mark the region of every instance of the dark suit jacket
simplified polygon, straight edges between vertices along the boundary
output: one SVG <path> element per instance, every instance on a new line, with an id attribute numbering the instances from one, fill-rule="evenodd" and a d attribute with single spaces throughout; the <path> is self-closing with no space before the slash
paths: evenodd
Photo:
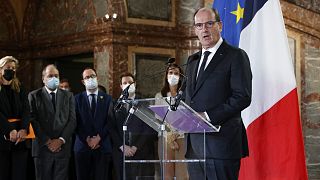
<path id="1" fill-rule="evenodd" d="M 25 92 L 24 88 L 20 87 L 20 91 L 19 93 L 14 91 L 10 88 L 7 88 L 4 85 L 0 91 L 0 150 L 10 150 L 12 147 L 17 148 L 26 148 L 26 144 L 27 143 L 23 142 L 18 143 L 15 147 L 13 143 L 4 139 L 4 136 L 9 137 L 10 130 L 11 131 L 15 129 L 18 131 L 21 129 L 25 129 L 28 131 L 30 117 L 28 116 L 30 115 L 29 110 L 29 105 L 26 90 Z M 8 123 L 8 119 L 21 119 L 21 121 L 12 123 Z M 13 99 L 10 99 L 7 95 L 7 93 L 11 94 Z M 9 92 L 5 92 L 5 91 L 9 91 Z"/>
<path id="2" fill-rule="evenodd" d="M 135 158 L 148 158 L 146 159 L 154 158 L 154 142 L 156 141 L 157 137 L 157 132 L 155 131 L 149 126 L 136 116 L 133 114 L 127 123 L 127 127 L 126 140 L 126 145 L 132 146 L 136 146 L 138 150 L 136 154 Z M 129 106 L 127 110 L 126 108 L 126 104 L 119 109 L 119 111 L 115 112 L 115 121 L 113 121 L 112 128 L 110 130 L 112 133 L 113 142 L 115 146 L 115 148 L 119 151 L 119 147 L 123 145 L 123 132 L 122 128 L 125 121 L 127 117 Z"/>
<path id="3" fill-rule="evenodd" d="M 62 90 L 58 89 L 56 95 L 56 113 L 54 110 L 52 102 L 50 96 L 44 87 L 31 92 L 28 97 L 30 105 L 31 113 L 31 121 L 33 125 L 35 131 L 36 137 L 33 142 L 32 147 L 32 155 L 36 157 L 48 156 L 54 154 L 46 148 L 48 147 L 44 144 L 50 139 L 55 139 L 61 137 L 65 139 L 66 143 L 62 145 L 62 149 L 59 153 L 54 153 L 56 157 L 69 157 L 71 152 L 72 134 L 76 126 L 75 111 L 75 106 L 73 94 L 69 92 Z"/>
<path id="4" fill-rule="evenodd" d="M 111 153 L 112 151 L 111 137 L 108 131 L 108 127 L 109 121 L 113 120 L 113 110 L 112 97 L 100 91 L 98 92 L 97 101 L 96 111 L 94 117 L 92 117 L 91 112 L 89 100 L 86 91 L 75 95 L 76 107 L 77 126 L 76 131 L 76 138 L 74 148 L 74 152 L 82 152 L 91 151 L 91 148 L 87 145 L 86 138 L 89 136 L 95 136 L 99 134 L 101 138 L 100 145 L 100 150 L 105 153 Z"/>
<path id="5" fill-rule="evenodd" d="M 206 158 L 229 159 L 237 159 L 248 155 L 248 148 L 246 131 L 241 118 L 241 111 L 250 105 L 251 100 L 252 82 L 252 77 L 249 60 L 247 54 L 242 50 L 229 45 L 224 41 L 218 49 L 210 63 L 207 67 L 201 79 L 196 80 L 197 70 L 201 55 L 201 51 L 190 56 L 188 60 L 188 66 L 186 72 L 188 78 L 185 91 L 185 102 L 197 112 L 207 112 L 213 125 L 221 125 L 221 130 L 217 133 L 206 133 Z M 195 155 L 199 156 L 203 155 L 203 136 L 200 134 L 189 134 L 187 137 L 187 151 L 186 156 L 191 157 Z M 192 148 L 193 152 L 189 150 Z"/>

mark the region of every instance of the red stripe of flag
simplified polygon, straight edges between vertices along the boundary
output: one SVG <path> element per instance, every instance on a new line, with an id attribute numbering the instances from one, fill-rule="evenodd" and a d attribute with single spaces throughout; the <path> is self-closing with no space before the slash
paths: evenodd
<path id="1" fill-rule="evenodd" d="M 307 179 L 307 174 L 306 170 L 304 148 L 301 127 L 297 94 L 297 89 L 295 88 L 272 107 L 249 125 L 247 131 L 250 153 L 249 158 L 242 159 L 239 179 L 246 180 L 303 180 Z"/>

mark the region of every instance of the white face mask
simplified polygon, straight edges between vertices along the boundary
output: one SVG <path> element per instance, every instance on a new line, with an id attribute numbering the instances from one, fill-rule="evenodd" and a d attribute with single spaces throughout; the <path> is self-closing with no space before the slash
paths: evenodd
<path id="1" fill-rule="evenodd" d="M 135 84 L 131 84 L 128 90 L 128 93 L 132 94 L 135 93 Z M 125 87 L 124 85 L 122 90 L 126 89 L 129 85 L 128 83 Z"/>
<path id="2" fill-rule="evenodd" d="M 61 88 L 62 90 L 69 91 L 69 88 Z"/>
<path id="3" fill-rule="evenodd" d="M 84 80 L 84 83 L 87 90 L 89 90 L 96 89 L 98 86 L 97 78 L 91 78 Z"/>
<path id="4" fill-rule="evenodd" d="M 178 84 L 179 82 L 179 76 L 175 75 L 168 75 L 168 77 L 167 77 L 169 85 L 174 86 Z"/>

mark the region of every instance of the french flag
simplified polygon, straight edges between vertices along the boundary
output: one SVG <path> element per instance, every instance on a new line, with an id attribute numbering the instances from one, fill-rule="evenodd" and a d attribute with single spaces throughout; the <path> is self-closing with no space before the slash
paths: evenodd
<path id="1" fill-rule="evenodd" d="M 246 180 L 307 180 L 307 175 L 301 124 L 300 117 L 296 83 L 293 64 L 290 54 L 287 37 L 279 0 L 214 0 L 213 7 L 218 10 L 223 24 L 222 37 L 228 42 L 245 50 L 249 55 L 253 77 L 252 101 L 250 106 L 242 112 L 242 117 L 247 130 L 249 146 L 249 157 L 242 159 L 239 179 Z"/>

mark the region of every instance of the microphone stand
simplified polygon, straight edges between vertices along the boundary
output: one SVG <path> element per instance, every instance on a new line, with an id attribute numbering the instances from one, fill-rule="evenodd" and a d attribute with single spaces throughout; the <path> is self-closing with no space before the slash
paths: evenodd
<path id="1" fill-rule="evenodd" d="M 130 109 L 125 121 L 124 121 L 122 129 L 123 129 L 123 153 L 122 151 L 123 157 L 122 156 L 123 164 L 123 173 L 122 171 L 123 179 L 125 180 L 126 178 L 125 154 L 126 136 L 125 136 L 128 129 L 127 126 L 128 122 L 131 118 L 137 108 L 135 107 L 136 103 L 133 103 L 133 100 L 128 101 L 129 94 L 128 90 L 129 90 L 131 84 L 134 84 L 132 83 L 131 83 L 123 90 L 119 98 L 115 107 L 114 108 L 115 111 L 118 112 L 120 111 L 125 103 L 128 104 L 132 105 L 132 107 Z"/>
<path id="2" fill-rule="evenodd" d="M 165 120 L 167 116 L 169 111 L 172 111 L 172 97 L 170 97 L 170 101 L 168 103 L 167 99 L 166 101 L 169 105 L 169 107 L 166 112 L 166 113 L 163 118 L 160 125 L 160 129 L 161 145 L 161 149 L 160 166 L 160 174 L 161 180 L 165 180 L 165 163 L 166 165 L 165 158 L 165 147 L 166 143 L 164 135 L 165 129 Z"/>
<path id="3" fill-rule="evenodd" d="M 128 123 L 135 111 L 137 110 L 136 103 L 133 102 L 133 100 L 127 101 L 129 100 L 125 100 L 125 103 L 132 105 L 132 107 L 131 107 L 127 116 L 126 119 L 123 124 L 123 129 L 122 127 L 123 131 L 123 159 L 122 157 L 123 163 L 123 179 L 126 180 L 126 165 L 125 160 L 126 162 L 125 153 L 126 137 L 126 133 L 128 129 L 127 126 Z"/>

